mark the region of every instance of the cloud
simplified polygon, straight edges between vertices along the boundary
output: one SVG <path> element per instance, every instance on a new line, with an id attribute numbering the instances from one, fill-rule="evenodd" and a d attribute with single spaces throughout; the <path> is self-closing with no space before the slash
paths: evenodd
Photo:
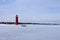
<path id="1" fill-rule="evenodd" d="M 24 21 L 25 20 L 25 21 L 28 20 L 28 21 L 31 21 L 31 20 L 34 21 L 34 20 L 37 20 L 37 21 L 57 21 L 60 20 L 59 16 L 60 17 L 60 11 L 59 11 L 60 10 L 60 2 L 58 0 L 16 0 L 14 4 L 9 4 L 9 3 L 13 3 L 14 1 L 11 0 L 5 0 L 5 2 L 4 3 L 2 2 L 0 6 L 0 12 L 1 14 L 0 14 L 1 16 L 7 16 L 10 17 L 10 16 L 15 16 L 16 14 L 19 15 L 19 20 Z M 9 4 L 9 5 L 2 5 L 2 4 Z M 8 3 L 8 2 L 10 2 Z M 1 0 L 0 0 L 1 1 Z"/>

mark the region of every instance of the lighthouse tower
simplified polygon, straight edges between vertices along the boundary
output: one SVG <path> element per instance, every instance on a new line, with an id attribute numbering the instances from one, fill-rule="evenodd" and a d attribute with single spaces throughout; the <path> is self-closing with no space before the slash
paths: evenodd
<path id="1" fill-rule="evenodd" d="M 17 26 L 18 24 L 18 16 L 17 14 L 15 18 L 16 20 L 15 21 Z"/>

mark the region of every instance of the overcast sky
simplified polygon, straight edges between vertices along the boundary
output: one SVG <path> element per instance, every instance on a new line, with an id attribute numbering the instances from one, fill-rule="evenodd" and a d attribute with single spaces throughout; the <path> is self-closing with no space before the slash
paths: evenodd
<path id="1" fill-rule="evenodd" d="M 55 22 L 60 23 L 60 0 L 0 0 L 0 21 L 16 21 L 14 20 L 15 18 L 14 19 L 15 15 L 18 15 L 19 17 L 19 21 L 22 22 Z"/>

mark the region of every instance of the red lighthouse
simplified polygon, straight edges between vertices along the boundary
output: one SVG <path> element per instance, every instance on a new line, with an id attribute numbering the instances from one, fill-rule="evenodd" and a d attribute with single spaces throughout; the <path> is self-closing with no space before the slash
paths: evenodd
<path id="1" fill-rule="evenodd" d="M 15 20 L 17 26 L 18 24 L 18 15 L 16 15 L 16 22 Z"/>

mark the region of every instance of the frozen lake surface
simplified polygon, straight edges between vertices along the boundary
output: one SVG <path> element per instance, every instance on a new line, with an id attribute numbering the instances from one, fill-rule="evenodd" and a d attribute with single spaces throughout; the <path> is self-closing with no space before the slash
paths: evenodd
<path id="1" fill-rule="evenodd" d="M 19 25 L 18 26 L 16 25 L 0 25 L 0 40 L 60 40 L 60 25 L 39 25 L 41 26 L 35 25 L 27 25 L 27 27 L 23 27 Z"/>

